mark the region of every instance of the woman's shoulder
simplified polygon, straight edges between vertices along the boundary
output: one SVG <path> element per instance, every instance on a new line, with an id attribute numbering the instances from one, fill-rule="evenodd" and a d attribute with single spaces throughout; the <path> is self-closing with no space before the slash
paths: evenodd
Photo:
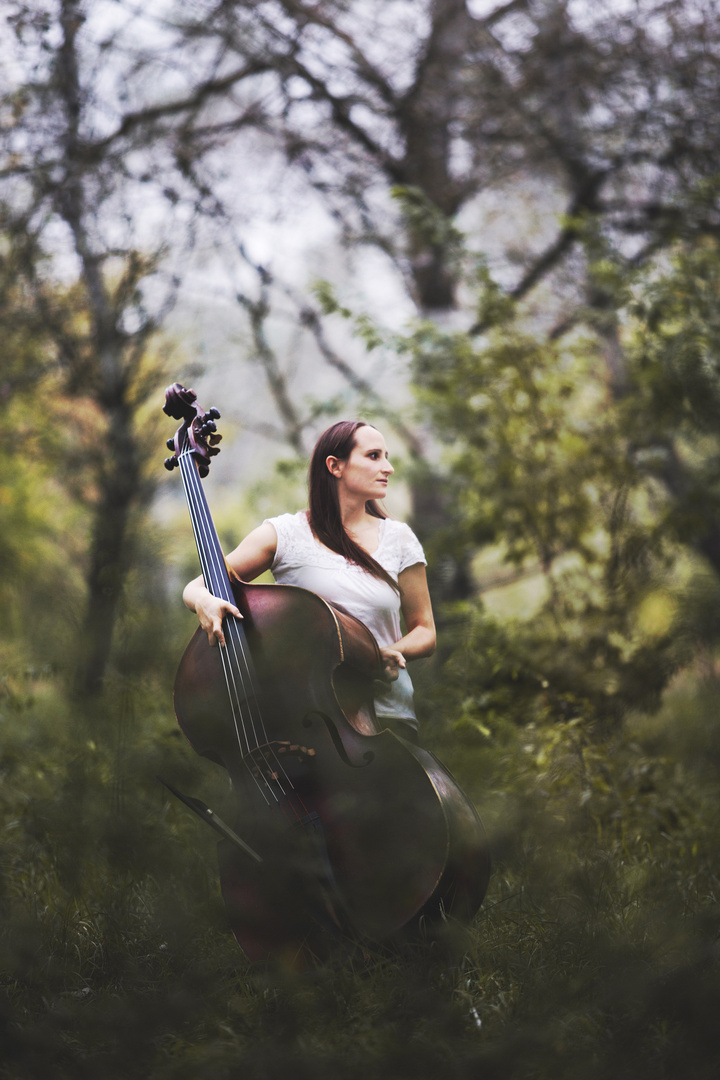
<path id="1" fill-rule="evenodd" d="M 277 549 L 273 566 L 276 567 L 282 563 L 301 562 L 306 561 L 314 546 L 314 539 L 308 521 L 307 511 L 301 510 L 294 513 L 284 513 L 264 520 L 273 526 L 277 535 Z"/>
<path id="2" fill-rule="evenodd" d="M 414 541 L 419 543 L 415 534 L 410 526 L 405 522 L 392 518 L 388 517 L 383 519 L 383 530 L 386 534 L 407 542 Z"/>
<path id="3" fill-rule="evenodd" d="M 276 530 L 287 530 L 300 531 L 309 530 L 307 510 L 300 510 L 296 512 L 288 512 L 272 517 L 266 518 L 265 521 L 275 526 Z"/>
<path id="4" fill-rule="evenodd" d="M 390 518 L 385 518 L 382 527 L 382 535 L 381 550 L 383 557 L 392 563 L 392 568 L 397 575 L 409 566 L 419 563 L 427 564 L 422 546 L 412 529 L 407 523 Z"/>

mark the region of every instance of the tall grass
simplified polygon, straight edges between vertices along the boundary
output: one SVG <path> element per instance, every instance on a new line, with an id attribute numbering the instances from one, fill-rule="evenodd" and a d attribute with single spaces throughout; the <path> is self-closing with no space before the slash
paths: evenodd
<path id="1" fill-rule="evenodd" d="M 244 1077 L 566 1077 L 570 1080 L 718 1075 L 720 1063 L 718 936 L 720 908 L 717 678 L 695 673 L 671 690 L 658 717 L 633 716 L 621 732 L 593 738 L 576 722 L 520 729 L 509 723 L 487 732 L 430 727 L 428 741 L 478 803 L 491 836 L 495 866 L 488 896 L 471 928 L 447 926 L 446 941 L 398 949 L 354 948 L 306 975 L 249 965 L 228 933 L 217 885 L 213 836 L 182 808 L 170 805 L 154 774 L 163 772 L 212 802 L 213 768 L 199 762 L 178 735 L 163 695 L 151 686 L 127 685 L 84 721 L 73 713 L 53 676 L 34 674 L 5 692 L 2 704 L 0 1011 L 0 1071 L 5 1078 L 144 1077 L 160 1080 Z"/>

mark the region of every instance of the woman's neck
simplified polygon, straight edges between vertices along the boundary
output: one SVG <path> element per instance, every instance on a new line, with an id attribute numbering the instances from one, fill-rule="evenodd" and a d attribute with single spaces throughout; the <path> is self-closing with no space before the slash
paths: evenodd
<path id="1" fill-rule="evenodd" d="M 365 500 L 363 499 L 356 499 L 339 493 L 339 499 L 341 519 L 344 527 L 347 531 L 353 532 L 367 522 L 369 515 L 367 514 Z"/>

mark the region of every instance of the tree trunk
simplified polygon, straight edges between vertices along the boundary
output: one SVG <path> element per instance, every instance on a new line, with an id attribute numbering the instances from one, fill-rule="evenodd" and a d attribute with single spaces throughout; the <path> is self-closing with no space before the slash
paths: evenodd
<path id="1" fill-rule="evenodd" d="M 432 24 L 424 55 L 418 61 L 414 85 L 405 97 L 398 111 L 398 124 L 405 146 L 401 169 L 409 186 L 418 188 L 447 220 L 449 225 L 462 202 L 464 193 L 451 173 L 451 128 L 457 113 L 461 88 L 459 84 L 466 62 L 467 42 L 474 26 L 464 0 L 434 0 L 431 9 Z M 451 252 L 446 241 L 431 232 L 410 226 L 408 239 L 411 265 L 417 301 L 424 313 L 454 309 L 457 274 L 451 264 Z"/>
<path id="2" fill-rule="evenodd" d="M 94 509 L 87 579 L 87 604 L 81 632 L 82 651 L 77 670 L 76 687 L 80 693 L 92 696 L 101 691 L 110 656 L 114 629 L 132 555 L 131 516 L 133 505 L 137 500 L 140 480 L 138 457 L 132 427 L 132 409 L 128 403 L 125 388 L 121 384 L 114 401 L 105 403 L 109 422 L 106 455 L 100 476 L 100 494 Z"/>

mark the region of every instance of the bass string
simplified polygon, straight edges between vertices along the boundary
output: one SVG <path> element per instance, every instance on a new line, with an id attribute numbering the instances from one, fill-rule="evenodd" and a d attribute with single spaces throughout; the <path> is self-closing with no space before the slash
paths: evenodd
<path id="1" fill-rule="evenodd" d="M 213 595 L 223 594 L 221 588 L 222 580 L 217 567 L 210 559 L 210 541 L 212 537 L 208 536 L 199 511 L 203 500 L 198 497 L 198 491 L 193 488 L 198 482 L 198 476 L 194 461 L 189 451 L 184 451 L 178 455 L 184 482 L 184 486 L 204 578 Z M 220 657 L 236 736 L 241 753 L 242 760 L 266 803 L 269 801 L 256 775 L 250 767 L 247 757 L 251 749 L 242 697 L 239 693 L 230 661 L 225 649 L 220 649 Z M 265 787 L 276 801 L 279 801 L 266 776 L 263 776 Z M 242 682 L 242 673 L 238 668 L 238 673 Z"/>
<path id="2" fill-rule="evenodd" d="M 270 747 L 269 752 L 276 762 L 273 768 L 268 758 L 268 749 L 261 747 L 253 714 L 253 703 L 266 747 L 269 741 L 242 633 L 236 618 L 226 619 L 226 631 L 232 648 L 220 651 L 227 691 L 237 738 L 246 766 L 259 786 L 256 774 L 245 759 L 243 737 L 249 755 L 258 751 L 282 797 L 288 797 L 280 777 L 282 776 L 290 788 L 294 787 L 274 748 Z M 188 447 L 178 455 L 185 484 L 186 495 L 200 555 L 203 573 L 214 595 L 233 601 L 232 594 L 225 596 L 229 583 L 224 559 L 218 547 L 206 502 L 203 497 L 196 464 Z M 263 769 L 262 774 L 267 788 L 277 803 L 281 800 Z M 251 746 L 248 728 L 251 728 L 255 746 Z M 237 688 L 236 672 L 241 684 L 242 692 Z M 243 696 L 247 707 L 243 708 Z"/>
<path id="3" fill-rule="evenodd" d="M 233 658 L 244 691 L 245 683 L 239 661 L 238 648 L 243 659 L 252 698 L 255 702 L 266 745 L 260 746 L 252 723 L 256 741 L 255 749 L 267 768 L 261 774 L 266 787 L 287 819 L 289 809 L 296 823 L 307 818 L 309 811 L 298 794 L 283 764 L 269 741 L 254 684 L 246 643 L 238 620 L 230 617 L 226 622 L 226 637 L 230 638 L 231 650 L 220 649 L 227 690 L 239 744 L 242 752 L 242 743 L 235 714 L 236 708 L 243 719 L 243 731 L 246 736 L 249 757 L 253 752 L 246 734 L 242 698 L 238 691 L 231 662 Z M 181 471 L 186 482 L 186 494 L 196 537 L 203 541 L 198 546 L 205 580 L 210 583 L 213 594 L 233 601 L 226 567 L 203 494 L 196 465 L 191 453 L 188 449 L 183 455 Z M 261 793 L 265 797 L 257 777 L 247 760 L 243 757 L 243 763 L 250 772 Z M 292 791 L 302 811 L 301 815 L 283 784 L 281 776 Z M 270 764 L 269 756 L 274 759 L 275 765 Z M 214 561 L 208 558 L 214 551 Z"/>
<path id="4" fill-rule="evenodd" d="M 226 568 L 199 479 L 198 473 L 191 456 L 188 461 L 189 485 L 193 496 L 199 528 L 208 560 L 209 587 L 216 597 L 235 603 Z M 255 747 L 260 746 L 252 706 L 254 701 L 259 726 L 264 729 L 261 711 L 258 704 L 251 668 L 242 643 L 242 638 L 238 634 L 238 644 L 244 662 L 245 674 L 238 661 L 238 672 L 249 713 L 249 721 L 254 739 Z M 253 748 L 248 735 L 247 742 L 249 751 Z M 236 620 L 228 620 L 228 626 L 234 625 Z M 263 735 L 267 739 L 266 733 L 263 729 Z"/>
<path id="5" fill-rule="evenodd" d="M 265 744 L 269 741 L 252 672 L 250 660 L 237 619 L 231 618 L 226 623 L 233 648 L 229 652 L 234 656 L 237 673 L 241 683 L 243 695 L 239 693 L 233 671 L 231 674 L 232 684 L 238 705 L 245 699 L 254 742 L 253 747 L 246 732 L 247 752 L 260 747 L 253 707 L 257 717 L 257 725 L 261 730 Z M 197 470 L 189 463 L 189 480 L 205 550 L 214 556 L 214 560 L 208 563 L 208 578 L 214 595 L 234 603 L 234 599 L 225 564 L 199 480 Z"/>
<path id="6" fill-rule="evenodd" d="M 232 597 L 229 592 L 224 565 L 219 552 L 213 550 L 218 543 L 199 489 L 195 490 L 197 482 L 197 472 L 189 458 L 186 472 L 188 499 L 204 578 L 209 589 L 215 596 L 232 602 Z M 252 701 L 256 698 L 248 663 L 244 675 L 240 664 L 237 665 L 237 673 L 242 685 L 242 695 L 238 690 L 237 683 L 233 674 L 232 679 L 233 694 L 238 704 L 245 700 L 248 716 L 248 725 L 245 724 L 245 710 L 243 710 L 243 730 L 247 752 L 254 748 L 248 733 L 248 727 L 252 729 L 255 746 L 259 745 L 255 721 L 250 713 Z M 241 749 L 245 750 L 241 741 Z"/>
<path id="7" fill-rule="evenodd" d="M 186 495 L 204 579 L 209 590 L 217 597 L 221 583 L 218 579 L 217 571 L 210 558 L 209 542 L 210 538 L 200 515 L 201 502 L 198 498 L 198 492 L 193 490 L 193 482 L 197 483 L 197 473 L 190 452 L 178 456 L 180 461 Z M 240 708 L 240 717 L 242 724 L 242 736 L 237 719 L 234 697 L 226 675 L 227 688 L 234 719 L 239 746 L 243 755 L 251 749 L 244 713 Z M 237 698 L 238 705 L 241 700 Z"/>
<path id="8" fill-rule="evenodd" d="M 260 746 L 252 723 L 256 741 L 255 747 L 266 768 L 262 773 L 265 785 L 287 819 L 297 823 L 308 818 L 309 810 L 299 795 L 275 749 L 269 741 L 259 702 L 259 696 L 255 691 L 250 659 L 239 621 L 233 617 L 226 620 L 226 636 L 232 648 L 220 651 L 231 708 L 237 708 L 243 716 L 242 699 L 238 693 L 231 662 L 233 658 L 241 681 L 245 688 L 238 652 L 242 656 L 266 745 Z M 191 518 L 194 511 L 197 522 L 197 530 L 203 540 L 202 551 L 214 552 L 214 562 L 201 559 L 206 580 L 211 582 L 213 594 L 234 601 L 224 559 L 215 532 L 192 453 L 187 452 L 186 459 L 187 490 L 192 498 Z M 260 783 L 245 758 L 244 763 L 251 773 L 258 788 Z M 235 689 L 235 704 L 231 687 Z"/>

